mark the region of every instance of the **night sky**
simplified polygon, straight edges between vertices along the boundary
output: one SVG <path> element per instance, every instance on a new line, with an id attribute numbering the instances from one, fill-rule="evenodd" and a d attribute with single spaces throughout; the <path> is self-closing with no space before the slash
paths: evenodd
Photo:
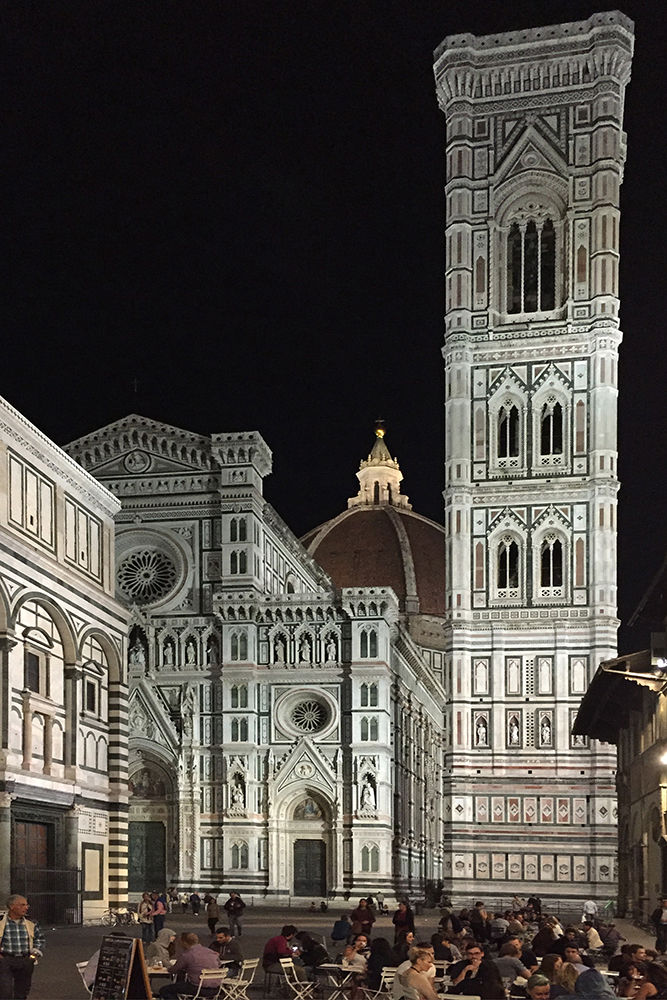
<path id="1" fill-rule="evenodd" d="M 405 490 L 418 513 L 442 520 L 443 392 L 442 378 L 444 117 L 436 106 L 431 52 L 448 33 L 502 31 L 588 17 L 604 5 L 579 2 L 449 3 L 444 0 L 201 0 L 197 2 L 19 1 L 0 3 L 2 166 L 3 181 L 1 287 L 2 360 L 0 393 L 60 445 L 134 411 L 200 433 L 258 429 L 274 451 L 274 472 L 265 483 L 266 496 L 298 535 L 339 512 L 358 488 L 354 474 L 372 444 L 374 419 L 385 418 L 388 446 L 401 463 Z M 636 21 L 636 48 L 625 118 L 629 152 L 622 192 L 620 438 L 619 584 L 621 617 L 629 617 L 665 554 L 667 536 L 664 504 L 667 428 L 664 388 L 665 196 L 667 64 L 667 12 L 663 3 L 626 2 L 621 9 Z M 626 649 L 641 647 L 645 637 L 639 626 L 620 640 Z"/>

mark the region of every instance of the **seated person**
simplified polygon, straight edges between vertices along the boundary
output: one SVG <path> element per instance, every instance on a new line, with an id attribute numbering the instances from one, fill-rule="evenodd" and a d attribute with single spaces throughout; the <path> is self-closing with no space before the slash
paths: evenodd
<path id="1" fill-rule="evenodd" d="M 167 968 L 172 960 L 172 955 L 169 950 L 170 945 L 175 941 L 176 935 L 175 931 L 164 926 L 159 932 L 155 941 L 148 946 L 145 952 L 146 963 L 150 966 L 155 965 L 160 963 Z"/>
<path id="2" fill-rule="evenodd" d="M 594 998 L 594 1000 L 612 1000 L 616 996 L 605 979 L 599 971 L 593 968 L 587 968 L 584 972 L 579 975 L 575 984 L 575 994 L 582 997 Z"/>
<path id="3" fill-rule="evenodd" d="M 564 957 L 564 961 L 574 966 L 580 974 L 588 968 L 594 968 L 594 963 L 590 956 L 582 955 L 578 948 L 570 945 L 565 948 Z"/>
<path id="4" fill-rule="evenodd" d="M 334 947 L 347 943 L 352 933 L 352 926 L 348 919 L 347 914 L 342 913 L 339 919 L 335 921 L 330 935 L 333 943 Z"/>
<path id="5" fill-rule="evenodd" d="M 280 934 L 273 937 L 265 944 L 262 960 L 262 965 L 265 971 L 282 975 L 283 971 L 280 961 L 281 958 L 289 958 L 293 960 L 296 977 L 301 981 L 305 981 L 307 977 L 304 967 L 300 962 L 294 961 L 296 957 L 295 948 L 292 944 L 294 936 L 297 932 L 297 928 L 293 925 L 284 925 Z"/>
<path id="6" fill-rule="evenodd" d="M 469 940 L 466 944 L 464 950 L 464 958 L 458 962 L 449 967 L 448 974 L 451 977 L 452 985 L 456 986 L 465 978 L 475 977 L 483 957 L 483 952 L 481 946 L 475 941 Z"/>
<path id="7" fill-rule="evenodd" d="M 193 933 L 182 933 L 179 939 L 179 945 L 182 949 L 176 961 L 170 970 L 173 975 L 185 972 L 185 981 L 173 982 L 162 987 L 159 992 L 159 996 L 164 1000 L 174 1000 L 181 996 L 195 995 L 199 989 L 200 974 L 204 970 L 216 969 L 220 967 L 218 954 L 202 946 L 197 935 Z M 211 997 L 217 994 L 225 973 L 221 972 L 220 980 L 214 980 L 200 991 L 199 995 L 205 997 Z"/>
<path id="8" fill-rule="evenodd" d="M 398 936 L 394 949 L 394 953 L 396 961 L 396 965 L 400 964 L 408 959 L 408 955 L 411 948 L 414 947 L 415 942 L 414 931 L 407 929 L 401 931 Z"/>
<path id="9" fill-rule="evenodd" d="M 536 955 L 531 949 L 524 945 L 522 938 L 515 936 L 509 936 L 505 943 L 512 944 L 519 948 L 521 962 L 528 971 L 532 974 L 538 969 L 538 961 Z"/>
<path id="10" fill-rule="evenodd" d="M 408 961 L 410 965 L 403 971 L 397 971 L 394 983 L 399 982 L 399 996 L 403 995 L 402 987 L 407 987 L 415 991 L 420 1000 L 439 1000 L 439 996 L 434 987 L 432 976 L 426 975 L 433 966 L 433 959 L 430 949 L 415 947 L 410 950 Z M 395 988 L 394 996 L 398 995 Z"/>
<path id="11" fill-rule="evenodd" d="M 639 1000 L 655 996 L 658 992 L 657 988 L 648 978 L 648 967 L 645 963 L 629 961 L 621 968 L 616 991 L 618 996 L 635 998 Z"/>
<path id="12" fill-rule="evenodd" d="M 434 957 L 436 961 L 445 961 L 451 963 L 456 959 L 448 935 L 441 931 L 434 933 L 431 937 L 431 944 L 434 950 Z"/>
<path id="13" fill-rule="evenodd" d="M 342 965 L 353 966 L 361 972 L 365 972 L 367 965 L 367 959 L 364 953 L 368 950 L 368 941 L 365 934 L 358 934 L 352 943 L 344 949 Z"/>
<path id="14" fill-rule="evenodd" d="M 393 950 L 387 939 L 383 937 L 378 937 L 373 939 L 370 950 L 370 954 L 367 960 L 366 985 L 373 991 L 378 991 L 380 987 L 382 971 L 386 968 L 390 968 L 394 967 L 394 955 Z"/>
<path id="15" fill-rule="evenodd" d="M 298 944 L 301 953 L 300 958 L 310 978 L 316 980 L 316 970 L 319 965 L 329 962 L 330 958 L 326 949 L 322 944 L 314 940 L 309 933 L 304 931 L 297 934 L 294 939 Z"/>
<path id="16" fill-rule="evenodd" d="M 532 974 L 523 964 L 520 958 L 520 950 L 514 943 L 507 943 L 501 947 L 498 958 L 493 960 L 497 967 L 502 979 L 508 979 L 513 983 L 518 976 L 528 980 Z"/>
<path id="17" fill-rule="evenodd" d="M 551 983 L 547 977 L 538 973 L 530 976 L 526 984 L 525 990 L 526 996 L 532 1000 L 550 1000 Z"/>
<path id="18" fill-rule="evenodd" d="M 237 976 L 240 971 L 241 964 L 244 960 L 240 945 L 237 938 L 233 937 L 229 928 L 223 926 L 216 929 L 215 935 L 208 947 L 219 955 L 221 961 L 224 959 L 233 959 L 233 962 L 227 965 L 228 975 L 232 977 Z"/>

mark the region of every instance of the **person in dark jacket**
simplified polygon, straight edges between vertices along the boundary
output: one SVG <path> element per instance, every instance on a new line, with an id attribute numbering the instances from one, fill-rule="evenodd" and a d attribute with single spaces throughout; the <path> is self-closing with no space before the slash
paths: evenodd
<path id="1" fill-rule="evenodd" d="M 339 919 L 335 921 L 330 935 L 334 946 L 341 946 L 347 943 L 352 933 L 352 926 L 346 913 L 342 913 Z"/>
<path id="2" fill-rule="evenodd" d="M 369 957 L 367 961 L 366 984 L 368 988 L 375 991 L 379 990 L 381 978 L 382 970 L 387 967 L 394 967 L 394 953 L 387 939 L 383 937 L 378 937 L 372 941 Z"/>
<path id="3" fill-rule="evenodd" d="M 230 929 L 239 938 L 242 934 L 242 930 L 241 917 L 246 906 L 237 892 L 231 892 L 229 898 L 225 903 L 223 907 L 228 915 Z"/>
<path id="4" fill-rule="evenodd" d="M 232 936 L 229 928 L 224 926 L 216 928 L 215 936 L 208 946 L 210 950 L 218 953 L 221 959 L 233 959 L 233 963 L 228 966 L 228 976 L 233 977 L 237 975 L 240 971 L 241 964 L 244 960 L 240 945 L 237 939 Z"/>
<path id="5" fill-rule="evenodd" d="M 394 925 L 394 944 L 398 942 L 400 937 L 403 932 L 410 931 L 414 934 L 415 930 L 414 919 L 414 915 L 406 902 L 399 902 L 398 907 L 393 916 L 392 921 Z"/>
<path id="6" fill-rule="evenodd" d="M 319 965 L 330 961 L 330 957 L 325 947 L 320 943 L 315 941 L 308 932 L 303 931 L 298 933 L 294 936 L 294 940 L 299 946 L 301 953 L 300 957 L 303 964 L 309 977 L 312 981 L 316 980 L 316 970 Z"/>

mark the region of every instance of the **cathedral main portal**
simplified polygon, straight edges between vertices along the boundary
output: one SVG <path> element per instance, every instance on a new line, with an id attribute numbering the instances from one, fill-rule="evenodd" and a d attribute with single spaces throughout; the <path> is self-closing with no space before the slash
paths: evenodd
<path id="1" fill-rule="evenodd" d="M 326 846 L 323 840 L 297 839 L 294 843 L 294 895 L 326 898 L 327 893 L 326 874 Z"/>

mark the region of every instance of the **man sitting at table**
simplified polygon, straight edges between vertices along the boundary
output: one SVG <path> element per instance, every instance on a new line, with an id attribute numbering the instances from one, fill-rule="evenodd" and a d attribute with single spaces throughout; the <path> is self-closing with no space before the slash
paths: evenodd
<path id="1" fill-rule="evenodd" d="M 263 954 L 262 965 L 266 972 L 282 974 L 283 970 L 279 962 L 281 958 L 295 959 L 295 952 L 291 945 L 294 936 L 297 932 L 297 927 L 293 925 L 284 925 L 280 934 L 273 937 L 266 943 Z M 307 979 L 306 972 L 302 964 L 294 962 L 295 975 L 301 982 Z"/>
<path id="2" fill-rule="evenodd" d="M 175 975 L 181 972 L 185 972 L 185 981 L 171 983 L 161 988 L 158 994 L 163 1000 L 175 1000 L 180 996 L 195 996 L 199 987 L 200 975 L 203 970 L 216 969 L 220 967 L 219 956 L 213 951 L 200 945 L 198 936 L 193 933 L 182 933 L 179 939 L 181 951 L 175 963 L 170 970 L 171 974 Z M 217 993 L 223 976 L 218 980 L 213 980 L 198 994 L 203 997 L 212 997 Z"/>
<path id="3" fill-rule="evenodd" d="M 208 947 L 219 955 L 221 962 L 224 960 L 232 960 L 228 965 L 228 976 L 232 977 L 237 976 L 240 971 L 240 966 L 244 959 L 238 939 L 232 936 L 229 927 L 222 926 L 216 929 L 215 936 Z"/>

